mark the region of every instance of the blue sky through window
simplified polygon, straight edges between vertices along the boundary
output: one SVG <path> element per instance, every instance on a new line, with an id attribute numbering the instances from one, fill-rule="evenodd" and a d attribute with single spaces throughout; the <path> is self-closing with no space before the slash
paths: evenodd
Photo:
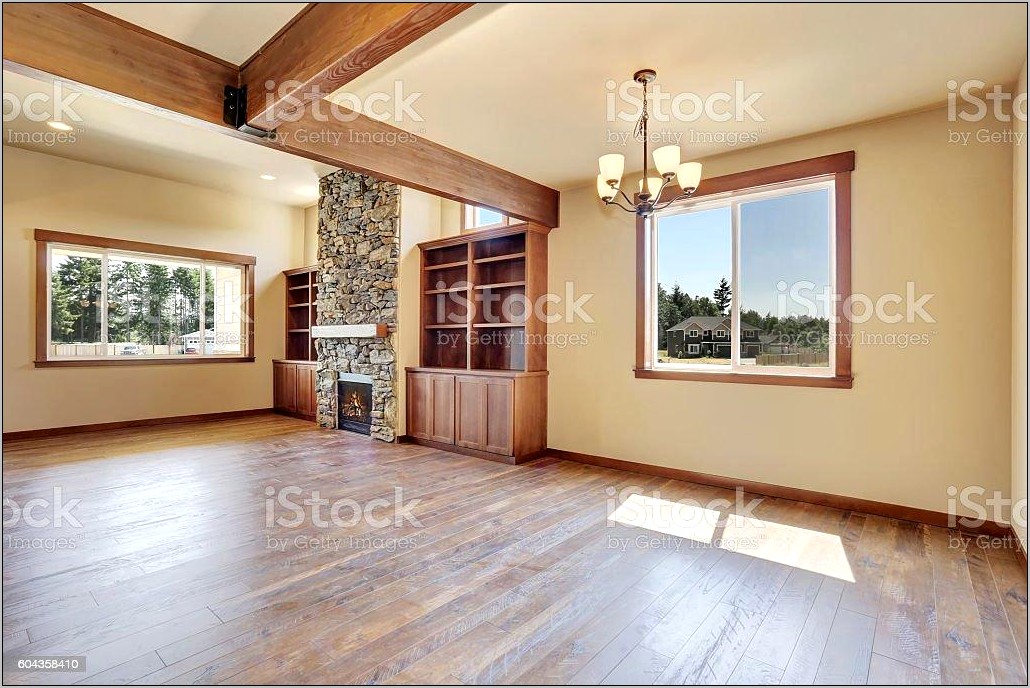
<path id="1" fill-rule="evenodd" d="M 826 316 L 824 302 L 816 299 L 814 292 L 805 294 L 817 307 L 813 313 L 805 303 L 796 303 L 787 298 L 787 312 L 780 313 L 777 284 L 782 281 L 789 285 L 802 281 L 815 283 L 814 291 L 820 293 L 830 284 L 829 265 L 829 190 L 825 188 L 741 203 L 741 268 L 740 283 L 742 308 L 755 310 L 762 314 Z M 732 280 L 732 212 L 729 206 L 659 218 L 657 281 L 668 289 L 678 282 L 682 290 L 694 297 L 701 295 L 711 297 L 721 278 Z"/>

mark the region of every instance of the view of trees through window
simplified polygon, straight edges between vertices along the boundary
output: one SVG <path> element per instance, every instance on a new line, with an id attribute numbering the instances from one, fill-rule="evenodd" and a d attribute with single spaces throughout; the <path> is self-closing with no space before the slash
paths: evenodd
<path id="1" fill-rule="evenodd" d="M 831 278 L 832 187 L 824 183 L 779 194 L 765 194 L 750 200 L 746 195 L 730 201 L 658 217 L 655 236 L 657 242 L 655 336 L 657 363 L 668 365 L 731 365 L 734 349 L 738 351 L 737 365 L 760 368 L 765 366 L 829 369 L 832 328 L 826 308 L 832 291 Z M 732 308 L 739 308 L 739 337 L 733 334 Z M 732 285 L 736 283 L 741 292 L 735 304 Z M 738 266 L 734 270 L 734 244 L 736 240 Z"/>
<path id="2" fill-rule="evenodd" d="M 102 251 L 94 249 L 53 247 L 50 252 L 50 357 L 153 356 L 243 354 L 242 267 Z"/>

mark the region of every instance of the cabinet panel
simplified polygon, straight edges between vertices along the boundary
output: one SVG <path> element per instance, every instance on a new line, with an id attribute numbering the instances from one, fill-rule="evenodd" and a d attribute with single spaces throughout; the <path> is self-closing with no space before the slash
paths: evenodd
<path id="1" fill-rule="evenodd" d="M 487 442 L 487 403 L 488 387 L 484 380 L 480 378 L 465 376 L 455 376 L 455 406 L 456 410 L 455 445 L 482 450 L 486 450 Z"/>
<path id="2" fill-rule="evenodd" d="M 431 394 L 430 398 L 431 410 L 430 439 L 439 442 L 453 444 L 455 439 L 455 375 L 431 374 L 430 379 Z"/>
<path id="3" fill-rule="evenodd" d="M 513 438 L 514 416 L 514 386 L 512 380 L 489 380 L 484 383 L 486 417 L 484 427 L 485 440 L 483 448 L 486 451 L 511 456 L 514 452 Z"/>
<path id="4" fill-rule="evenodd" d="M 273 363 L 273 404 L 276 409 L 292 413 L 297 412 L 297 365 L 290 363 Z"/>
<path id="5" fill-rule="evenodd" d="M 316 367 L 312 365 L 297 364 L 296 413 L 311 418 L 315 417 L 317 408 L 316 393 Z"/>
<path id="6" fill-rule="evenodd" d="M 413 437 L 423 439 L 431 439 L 431 376 L 427 374 L 415 373 L 409 373 L 407 389 L 407 434 Z"/>

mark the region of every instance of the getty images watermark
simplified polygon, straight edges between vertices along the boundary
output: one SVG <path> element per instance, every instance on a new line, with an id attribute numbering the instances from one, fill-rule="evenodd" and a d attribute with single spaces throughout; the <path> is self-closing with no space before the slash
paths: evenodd
<path id="1" fill-rule="evenodd" d="M 378 497 L 362 501 L 347 497 L 330 500 L 321 496 L 319 489 L 306 493 L 299 485 L 277 488 L 268 485 L 265 489 L 265 525 L 268 530 L 305 528 L 306 533 L 286 537 L 270 534 L 266 536 L 266 548 L 281 551 L 289 549 L 341 551 L 345 549 L 376 549 L 392 551 L 415 548 L 417 541 L 414 537 L 388 537 L 371 532 L 386 528 L 422 528 L 422 524 L 413 512 L 422 499 L 405 499 L 403 488 L 395 486 L 392 497 Z M 357 534 L 346 534 L 348 530 L 364 525 Z M 311 528 L 316 529 L 316 535 L 308 534 Z"/>

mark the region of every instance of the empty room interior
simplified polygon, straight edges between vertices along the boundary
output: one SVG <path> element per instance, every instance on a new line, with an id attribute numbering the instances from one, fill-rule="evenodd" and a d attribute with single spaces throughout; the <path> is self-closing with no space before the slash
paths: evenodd
<path id="1" fill-rule="evenodd" d="M 716 684 L 1027 685 L 1027 3 L 3 3 L 3 684 L 583 685 Z"/>

